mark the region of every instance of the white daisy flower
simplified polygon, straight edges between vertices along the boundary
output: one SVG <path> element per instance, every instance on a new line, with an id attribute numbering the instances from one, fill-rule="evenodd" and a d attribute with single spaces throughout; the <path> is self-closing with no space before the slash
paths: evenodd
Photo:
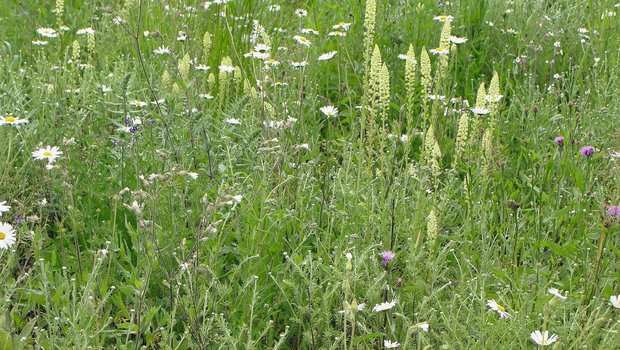
<path id="1" fill-rule="evenodd" d="M 297 35 L 292 38 L 299 44 L 307 47 L 311 46 L 311 41 L 310 41 L 306 38 L 302 36 Z"/>
<path id="2" fill-rule="evenodd" d="M 392 300 L 391 302 L 386 302 L 375 305 L 372 310 L 374 312 L 379 312 L 389 310 L 393 308 L 396 304 L 396 300 Z"/>
<path id="3" fill-rule="evenodd" d="M 38 34 L 44 37 L 51 38 L 55 38 L 59 35 L 58 34 L 54 29 L 50 28 L 40 28 L 36 30 Z"/>
<path id="4" fill-rule="evenodd" d="M 240 125 L 241 123 L 241 121 L 239 119 L 235 118 L 226 118 L 224 121 L 229 124 L 234 125 Z"/>
<path id="5" fill-rule="evenodd" d="M 549 288 L 548 291 L 548 293 L 560 299 L 565 300 L 567 299 L 567 296 L 563 295 L 562 294 L 558 289 L 554 288 Z"/>
<path id="6" fill-rule="evenodd" d="M 301 33 L 306 34 L 318 35 L 319 33 L 319 32 L 311 28 L 303 28 L 302 30 L 301 28 Z"/>
<path id="7" fill-rule="evenodd" d="M 333 117 L 337 117 L 338 113 L 338 109 L 336 107 L 332 106 L 323 106 L 325 107 L 321 107 L 320 110 L 323 114 L 329 118 Z"/>
<path id="8" fill-rule="evenodd" d="M 400 347 L 400 343 L 396 342 L 397 341 L 393 342 L 389 340 L 384 340 L 384 347 L 387 348 L 396 348 Z"/>
<path id="9" fill-rule="evenodd" d="M 4 202 L 0 202 L 0 217 L 1 217 L 3 212 L 8 212 L 10 210 L 10 206 L 8 206 L 6 205 L 6 201 L 2 201 Z"/>
<path id="10" fill-rule="evenodd" d="M 447 48 L 436 47 L 438 48 L 430 49 L 429 51 L 431 54 L 441 56 L 449 54 L 449 49 Z"/>
<path id="11" fill-rule="evenodd" d="M 37 40 L 33 40 L 32 43 L 33 45 L 38 46 L 44 46 L 48 44 L 48 41 Z"/>
<path id="12" fill-rule="evenodd" d="M 306 143 L 298 145 L 295 146 L 296 151 L 297 150 L 303 150 L 310 151 L 310 148 L 308 144 Z M 346 255 L 348 259 L 348 257 L 350 254 L 351 253 L 346 253 L 349 255 Z M 352 255 L 351 256 L 352 258 Z"/>
<path id="13" fill-rule="evenodd" d="M 332 59 L 338 52 L 336 51 L 331 51 L 326 53 L 325 53 L 319 56 L 318 59 L 320 61 L 324 61 Z"/>
<path id="14" fill-rule="evenodd" d="M 265 60 L 265 65 L 273 67 L 277 67 L 280 63 L 280 62 L 272 58 L 268 58 L 270 59 Z"/>
<path id="15" fill-rule="evenodd" d="M 536 330 L 530 334 L 531 339 L 537 344 L 541 346 L 545 346 L 550 345 L 559 340 L 558 336 L 554 334 L 550 337 L 548 331 L 545 331 L 541 332 L 540 330 Z"/>
<path id="16" fill-rule="evenodd" d="M 485 96 L 485 100 L 488 102 L 495 103 L 499 102 L 503 97 L 503 95 L 499 94 L 501 95 L 489 95 Z"/>
<path id="17" fill-rule="evenodd" d="M 486 108 L 476 107 L 470 109 L 472 113 L 479 115 L 485 115 L 490 113 L 490 110 Z"/>
<path id="18" fill-rule="evenodd" d="M 265 60 L 270 58 L 271 54 L 268 52 L 261 52 L 253 51 L 249 53 L 244 55 L 245 57 L 249 57 L 261 60 Z"/>
<path id="19" fill-rule="evenodd" d="M 229 73 L 233 73 L 235 69 L 233 66 L 224 65 L 220 65 L 219 68 L 220 71 L 222 72 Z"/>
<path id="20" fill-rule="evenodd" d="M 15 232 L 11 224 L 2 222 L 1 224 L 0 222 L 0 249 L 7 249 L 11 247 L 16 241 L 16 237 Z"/>
<path id="21" fill-rule="evenodd" d="M 333 36 L 344 37 L 348 34 L 347 33 L 342 31 L 337 30 L 328 33 L 328 36 Z"/>
<path id="22" fill-rule="evenodd" d="M 307 66 L 308 62 L 306 61 L 296 62 L 290 61 L 291 65 L 295 68 L 301 68 Z"/>
<path id="23" fill-rule="evenodd" d="M 29 120 L 23 119 L 9 115 L 5 117 L 4 116 L 0 116 L 0 125 L 8 124 L 13 125 L 25 124 L 29 122 L 27 121 Z"/>
<path id="24" fill-rule="evenodd" d="M 48 145 L 46 148 L 41 148 L 33 152 L 32 153 L 33 158 L 39 160 L 43 160 L 47 159 L 49 163 L 53 163 L 63 152 L 58 150 L 60 149 L 56 146 L 52 147 Z"/>
<path id="25" fill-rule="evenodd" d="M 462 44 L 467 42 L 468 40 L 468 38 L 462 37 L 450 36 L 450 42 L 451 42 L 455 44 Z"/>
<path id="26" fill-rule="evenodd" d="M 269 45 L 261 44 L 256 44 L 253 49 L 255 52 L 262 53 L 268 53 L 270 50 L 271 52 L 271 47 L 267 46 Z"/>
<path id="27" fill-rule="evenodd" d="M 205 72 L 209 70 L 210 68 L 210 67 L 203 64 L 198 64 L 200 65 L 194 66 L 195 70 L 201 71 L 205 71 Z"/>
<path id="28" fill-rule="evenodd" d="M 112 90 L 111 88 L 105 85 L 98 85 L 97 88 L 99 88 L 103 94 L 104 93 L 111 92 Z"/>
<path id="29" fill-rule="evenodd" d="M 86 34 L 90 35 L 94 35 L 95 33 L 94 29 L 90 27 L 85 28 L 81 29 L 76 32 L 77 35 L 82 35 Z"/>
<path id="30" fill-rule="evenodd" d="M 347 31 L 349 28 L 351 24 L 351 23 L 344 22 L 340 22 L 332 27 L 333 30 L 338 30 L 343 29 L 341 30 Z"/>
<path id="31" fill-rule="evenodd" d="M 149 104 L 147 102 L 138 100 L 131 100 L 129 103 L 130 105 L 141 108 L 144 107 L 145 107 Z"/>
<path id="32" fill-rule="evenodd" d="M 432 19 L 441 22 L 451 22 L 454 18 L 453 16 L 449 15 L 438 15 L 440 16 L 436 16 Z"/>
<path id="33" fill-rule="evenodd" d="M 416 325 L 416 326 L 420 328 L 423 332 L 427 333 L 429 330 L 430 326 L 428 322 L 423 322 Z"/>
<path id="34" fill-rule="evenodd" d="M 184 31 L 179 31 L 176 40 L 179 41 L 186 41 L 188 37 L 187 33 L 183 32 Z"/>
<path id="35" fill-rule="evenodd" d="M 613 296 L 610 296 L 610 301 L 613 307 L 617 309 L 620 309 L 620 295 L 615 296 L 611 295 Z"/>
<path id="36" fill-rule="evenodd" d="M 171 52 L 171 51 L 168 47 L 164 46 L 161 46 L 153 51 L 153 53 L 159 55 L 170 54 Z"/>
<path id="37" fill-rule="evenodd" d="M 494 299 L 490 299 L 492 300 L 487 300 L 487 304 L 486 305 L 494 311 L 495 311 L 499 314 L 500 318 L 505 318 L 507 319 L 511 317 L 511 315 L 505 311 L 505 309 L 502 305 L 497 303 Z"/>
<path id="38" fill-rule="evenodd" d="M 446 96 L 444 95 L 436 95 L 432 94 L 427 96 L 428 99 L 431 100 L 445 101 Z"/>
<path id="39" fill-rule="evenodd" d="M 303 9 L 298 9 L 296 10 L 295 11 L 295 15 L 299 17 L 299 18 L 306 17 L 308 14 L 307 10 Z"/>

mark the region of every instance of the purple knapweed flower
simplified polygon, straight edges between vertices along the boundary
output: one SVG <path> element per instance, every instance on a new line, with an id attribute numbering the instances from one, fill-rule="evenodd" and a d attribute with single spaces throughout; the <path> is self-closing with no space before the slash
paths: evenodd
<path id="1" fill-rule="evenodd" d="M 607 214 L 610 218 L 620 218 L 620 205 L 607 205 L 605 207 Z"/>
<path id="2" fill-rule="evenodd" d="M 398 279 L 396 281 L 396 287 L 401 287 L 403 280 L 402 282 L 402 277 L 398 277 Z"/>
<path id="3" fill-rule="evenodd" d="M 592 146 L 586 146 L 582 148 L 581 147 L 580 154 L 583 156 L 588 158 L 592 156 L 595 151 L 595 148 Z"/>
<path id="4" fill-rule="evenodd" d="M 383 260 L 382 262 L 384 266 L 386 269 L 389 263 L 389 262 L 395 258 L 395 253 L 391 251 L 385 251 L 381 253 L 380 254 Z"/>
<path id="5" fill-rule="evenodd" d="M 563 136 L 558 136 L 554 139 L 554 143 L 555 142 L 557 146 L 562 147 L 563 147 L 564 143 L 565 140 Z"/>

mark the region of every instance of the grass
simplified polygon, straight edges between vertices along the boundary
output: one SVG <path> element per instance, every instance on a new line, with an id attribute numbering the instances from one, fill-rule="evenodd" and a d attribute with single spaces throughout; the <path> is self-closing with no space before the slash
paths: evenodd
<path id="1" fill-rule="evenodd" d="M 522 349 L 539 347 L 529 336 L 536 329 L 559 335 L 551 349 L 615 349 L 620 343 L 618 312 L 609 299 L 620 293 L 619 218 L 614 208 L 620 204 L 620 68 L 620 6 L 612 1 L 377 1 L 375 35 L 365 38 L 366 1 L 233 1 L 204 8 L 202 1 L 65 1 L 62 11 L 53 11 L 62 1 L 1 2 L 0 7 L 0 136 L 0 202 L 10 207 L 0 218 L 15 231 L 15 243 L 0 237 L 0 349 L 141 348 L 182 349 L 378 349 L 397 341 L 402 349 Z M 439 47 L 443 23 L 432 18 L 452 14 L 451 35 L 469 39 L 444 57 L 431 55 L 430 87 L 425 85 L 421 51 Z M 502 98 L 496 104 L 482 100 L 492 113 L 480 116 L 471 112 L 481 92 L 491 94 L 494 71 Z M 50 144 L 64 153 L 52 161 L 34 159 L 31 153 Z M 261 43 L 280 65 L 243 56 Z M 418 66 L 410 80 L 404 74 L 411 61 L 400 59 L 412 44 Z M 380 62 L 363 58 L 366 42 L 377 46 Z M 339 22 L 351 23 L 344 37 L 328 35 Z M 486 305 L 493 298 L 511 317 L 505 319 Z M 338 107 L 338 116 L 327 118 L 319 109 L 327 105 Z M 53 39 L 40 35 L 36 29 L 50 27 L 57 32 Z M 335 57 L 319 62 L 318 55 L 337 50 Z M 292 38 L 303 35 L 312 43 L 308 48 Z M 579 153 L 588 144 L 596 149 L 590 157 Z M 26 124 L 12 125 L 8 116 L 26 119 Z M 394 302 L 382 311 L 372 311 L 376 304 Z M 384 251 L 393 251 L 396 257 L 382 261 Z M 94 35 L 76 33 L 91 26 Z M 556 288 L 564 299 L 547 291 Z M 164 46 L 170 53 L 153 53 Z M 308 62 L 298 69 L 291 62 Z M 563 135 L 562 147 L 553 141 Z"/>

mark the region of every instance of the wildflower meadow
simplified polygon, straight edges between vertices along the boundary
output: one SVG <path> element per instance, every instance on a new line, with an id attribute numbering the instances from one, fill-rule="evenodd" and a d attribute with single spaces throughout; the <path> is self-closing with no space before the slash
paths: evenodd
<path id="1" fill-rule="evenodd" d="M 419 349 L 620 349 L 620 2 L 612 0 L 31 0 L 0 0 L 0 350 L 35 349 Z"/>

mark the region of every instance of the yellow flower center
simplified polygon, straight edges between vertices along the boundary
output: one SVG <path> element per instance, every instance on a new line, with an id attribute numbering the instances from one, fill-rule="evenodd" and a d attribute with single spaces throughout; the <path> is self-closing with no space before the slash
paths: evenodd
<path id="1" fill-rule="evenodd" d="M 51 157 L 53 155 L 52 152 L 48 151 L 44 151 L 43 154 L 45 157 Z"/>
<path id="2" fill-rule="evenodd" d="M 4 240 L 6 238 L 6 234 L 5 233 L 0 231 L 0 240 Z"/>
<path id="3" fill-rule="evenodd" d="M 438 15 L 438 19 L 443 21 L 447 20 L 447 16 L 443 15 L 439 16 Z"/>
<path id="4" fill-rule="evenodd" d="M 12 123 L 16 122 L 16 118 L 12 116 L 8 116 L 5 118 L 5 122 Z"/>
<path id="5" fill-rule="evenodd" d="M 497 309 L 501 312 L 505 312 L 505 309 L 502 305 L 498 304 L 497 305 Z"/>

